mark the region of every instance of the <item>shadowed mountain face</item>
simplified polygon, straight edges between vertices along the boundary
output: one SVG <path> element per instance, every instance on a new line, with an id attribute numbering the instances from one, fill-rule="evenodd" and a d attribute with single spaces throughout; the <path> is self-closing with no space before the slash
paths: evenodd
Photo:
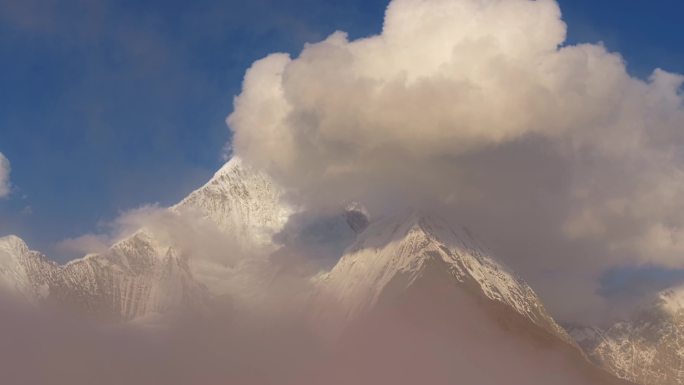
<path id="1" fill-rule="evenodd" d="M 624 383 L 590 364 L 564 330 L 553 319 L 532 289 L 487 253 L 466 229 L 457 230 L 433 216 L 413 212 L 373 219 L 356 203 L 318 237 L 294 235 L 298 248 L 273 241 L 275 235 L 282 231 L 292 210 L 281 202 L 281 190 L 265 175 L 233 159 L 210 181 L 176 206 L 163 211 L 172 218 L 172 227 L 154 222 L 113 245 L 106 253 L 89 255 L 59 267 L 15 237 L 0 238 L 0 281 L 5 289 L 34 304 L 49 303 L 57 307 L 106 321 L 134 321 L 142 325 L 161 320 L 173 324 L 171 316 L 199 314 L 203 320 L 170 329 L 155 350 L 178 351 L 178 357 L 141 347 L 141 360 L 179 362 L 197 369 L 196 377 L 172 376 L 164 384 L 202 381 L 206 383 L 284 384 L 454 384 L 619 384 Z M 299 247 L 308 240 L 333 243 L 336 251 L 343 242 L 349 242 L 333 268 L 320 274 L 298 272 L 295 276 L 275 262 L 285 248 L 290 253 L 323 249 Z M 205 229 L 214 238 L 230 241 L 206 247 L 210 238 L 186 234 Z M 220 307 L 216 304 L 227 297 L 241 306 Z M 276 342 L 282 344 L 280 359 L 269 354 Z M 87 344 L 74 344 L 76 355 L 81 349 L 102 351 Z M 263 376 L 236 368 L 263 367 Z M 126 384 L 147 383 L 141 377 L 126 377 Z M 133 363 L 123 360 L 115 363 L 125 369 Z M 113 353 L 105 347 L 103 357 Z M 67 374 L 63 383 L 73 383 Z M 150 360 L 147 354 L 160 356 Z"/>

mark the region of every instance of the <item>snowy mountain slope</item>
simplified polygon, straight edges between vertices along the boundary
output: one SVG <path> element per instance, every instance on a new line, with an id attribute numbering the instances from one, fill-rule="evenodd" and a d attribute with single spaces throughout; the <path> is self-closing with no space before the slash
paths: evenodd
<path id="1" fill-rule="evenodd" d="M 621 378 L 645 385 L 671 385 L 684 384 L 684 287 L 662 291 L 653 303 L 638 310 L 631 319 L 617 323 L 604 330 L 596 328 L 577 328 L 570 330 L 571 334 L 594 362 Z"/>
<path id="2" fill-rule="evenodd" d="M 58 269 L 57 265 L 51 262 L 44 256 L 37 252 L 29 250 L 25 242 L 18 237 L 12 235 L 0 238 L 0 287 L 18 294 L 26 299 L 30 301 L 35 301 L 47 295 L 48 284 Z"/>
<path id="3" fill-rule="evenodd" d="M 362 233 L 354 244 L 331 271 L 319 278 L 318 283 L 321 287 L 321 297 L 326 301 L 333 301 L 333 306 L 343 319 L 351 320 L 368 312 L 384 300 L 391 300 L 402 295 L 420 280 L 430 279 L 429 275 L 435 272 L 448 274 L 448 280 L 452 283 L 475 296 L 504 305 L 539 327 L 567 342 L 572 341 L 564 330 L 552 319 L 537 296 L 527 284 L 512 274 L 485 253 L 480 245 L 466 230 L 456 231 L 440 220 L 411 213 L 396 217 L 382 219 L 373 223 Z"/>
<path id="4" fill-rule="evenodd" d="M 61 279 L 51 285 L 52 298 L 59 302 L 107 319 L 117 319 L 126 321 L 186 310 L 201 310 L 206 304 L 208 300 L 206 289 L 193 279 L 186 259 L 180 255 L 171 247 L 160 244 L 151 236 L 142 230 L 131 237 L 116 244 L 107 252 L 101 255 L 91 255 L 79 260 L 73 261 L 62 267 Z"/>
<path id="5" fill-rule="evenodd" d="M 50 303 L 101 319 L 126 321 L 172 311 L 197 307 L 206 303 L 206 290 L 192 279 L 186 262 L 169 248 L 165 250 L 146 234 L 140 232 L 134 236 L 113 246 L 110 251 L 102 255 L 90 255 L 62 266 L 49 261 L 39 253 L 28 249 L 27 245 L 16 236 L 0 237 L 0 258 L 2 262 L 2 279 L 5 289 L 30 301 Z"/>

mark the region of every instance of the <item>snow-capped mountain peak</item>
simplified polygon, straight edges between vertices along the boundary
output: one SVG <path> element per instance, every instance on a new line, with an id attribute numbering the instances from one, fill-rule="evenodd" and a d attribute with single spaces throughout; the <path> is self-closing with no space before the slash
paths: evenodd
<path id="1" fill-rule="evenodd" d="M 471 294 L 506 306 L 538 326 L 567 342 L 571 341 L 565 332 L 550 316 L 533 290 L 523 281 L 514 275 L 489 255 L 467 229 L 456 230 L 446 222 L 433 216 L 426 216 L 414 211 L 397 216 L 382 218 L 370 224 L 330 272 L 319 278 L 324 298 L 335 298 L 345 313 L 346 319 L 350 320 L 376 307 L 385 297 L 397 295 L 409 289 L 417 282 L 436 272 L 447 276 L 449 281 Z"/>
<path id="2" fill-rule="evenodd" d="M 239 157 L 234 157 L 217 171 L 209 182 L 191 193 L 179 203 L 170 209 L 176 212 L 191 212 L 199 215 L 215 223 L 221 231 L 234 237 L 243 244 L 262 246 L 270 244 L 272 236 L 282 228 L 292 212 L 291 208 L 282 203 L 282 191 L 274 182 L 270 176 L 245 164 Z"/>

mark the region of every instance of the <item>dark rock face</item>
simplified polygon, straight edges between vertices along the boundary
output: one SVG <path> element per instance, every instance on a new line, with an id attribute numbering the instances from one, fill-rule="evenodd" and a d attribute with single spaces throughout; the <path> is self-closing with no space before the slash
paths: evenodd
<path id="1" fill-rule="evenodd" d="M 355 209 L 350 209 L 345 212 L 345 218 L 347 222 L 351 229 L 358 234 L 364 231 L 368 227 L 369 223 L 369 219 L 365 213 L 359 210 Z"/>

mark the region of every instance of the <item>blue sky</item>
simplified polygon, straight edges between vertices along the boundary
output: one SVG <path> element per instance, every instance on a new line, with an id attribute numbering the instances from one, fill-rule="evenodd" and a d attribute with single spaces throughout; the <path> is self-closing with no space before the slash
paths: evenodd
<path id="1" fill-rule="evenodd" d="M 207 180 L 222 162 L 222 149 L 231 137 L 223 119 L 231 112 L 233 95 L 238 94 L 245 69 L 255 60 L 277 50 L 296 54 L 306 42 L 318 41 L 335 30 L 345 30 L 354 38 L 380 31 L 386 0 L 348 0 L 332 2 L 319 0 L 191 1 L 38 0 L 0 1 L 0 151 L 11 161 L 13 190 L 9 197 L 0 201 L 0 234 L 17 233 L 38 249 L 62 261 L 76 256 L 61 255 L 54 245 L 60 240 L 93 231 L 123 211 L 150 202 L 170 205 Z M 569 43 L 603 41 L 609 49 L 623 53 L 632 74 L 645 78 L 656 67 L 684 74 L 684 46 L 680 23 L 684 4 L 677 0 L 559 0 L 569 31 Z"/>

